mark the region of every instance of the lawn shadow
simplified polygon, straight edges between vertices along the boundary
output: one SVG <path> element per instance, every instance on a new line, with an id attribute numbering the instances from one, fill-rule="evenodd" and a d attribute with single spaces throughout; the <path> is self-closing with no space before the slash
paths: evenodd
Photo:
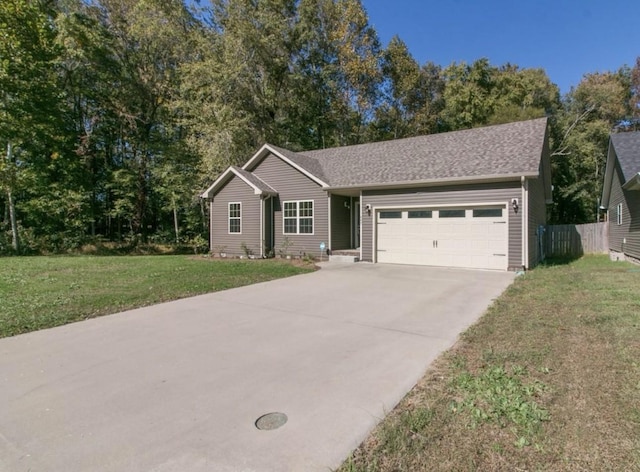
<path id="1" fill-rule="evenodd" d="M 547 267 L 559 266 L 563 265 L 567 265 L 579 259 L 584 256 L 581 254 L 574 254 L 572 255 L 565 255 L 548 257 L 543 261 L 540 262 L 540 266 Z"/>

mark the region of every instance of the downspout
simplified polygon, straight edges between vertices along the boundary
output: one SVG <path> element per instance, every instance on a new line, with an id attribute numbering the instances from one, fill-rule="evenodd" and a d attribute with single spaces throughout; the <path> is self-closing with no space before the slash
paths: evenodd
<path id="1" fill-rule="evenodd" d="M 260 258 L 264 258 L 265 254 L 264 251 L 264 239 L 265 235 L 264 226 L 264 195 L 261 194 L 260 197 Z"/>
<path id="2" fill-rule="evenodd" d="M 214 199 L 212 198 L 210 199 L 209 200 L 209 216 L 210 246 L 210 252 L 213 253 L 214 251 L 213 230 L 213 209 Z"/>
<path id="3" fill-rule="evenodd" d="M 331 202 L 331 193 L 327 191 L 328 199 L 328 240 L 327 247 L 330 252 L 332 249 L 332 223 Z"/>
<path id="4" fill-rule="evenodd" d="M 523 269 L 529 269 L 529 225 L 528 214 L 529 210 L 528 199 L 529 194 L 528 189 L 528 182 L 524 176 L 521 177 L 522 191 L 522 200 L 521 204 L 522 212 L 522 245 L 523 243 L 522 261 Z"/>

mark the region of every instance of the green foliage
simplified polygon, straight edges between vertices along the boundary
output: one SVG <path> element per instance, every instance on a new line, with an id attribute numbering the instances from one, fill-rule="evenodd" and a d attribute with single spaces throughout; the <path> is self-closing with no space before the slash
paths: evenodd
<path id="1" fill-rule="evenodd" d="M 501 67 L 491 66 L 487 58 L 482 58 L 470 65 L 463 63 L 450 65 L 443 72 L 446 84 L 444 90 L 445 107 L 442 113 L 442 118 L 447 128 L 451 130 L 467 128 L 488 124 L 498 124 L 507 122 L 537 118 L 554 113 L 560 107 L 559 90 L 549 79 L 542 69 L 522 69 L 509 63 Z"/>
<path id="2" fill-rule="evenodd" d="M 523 383 L 522 379 L 527 375 L 526 369 L 514 364 L 508 372 L 503 366 L 487 366 L 475 375 L 467 371 L 460 374 L 453 380 L 453 386 L 463 397 L 459 400 L 452 402 L 451 409 L 455 412 L 465 412 L 470 415 L 472 424 L 476 425 L 483 422 L 494 422 L 503 427 L 514 426 L 518 437 L 518 443 L 523 446 L 528 444 L 528 440 L 537 430 L 541 422 L 549 419 L 549 412 L 536 404 L 535 398 L 545 391 L 546 387 L 543 383 L 535 380 L 529 383 Z"/>
<path id="3" fill-rule="evenodd" d="M 619 122 L 630 115 L 629 102 L 630 93 L 628 73 L 622 69 L 616 73 L 600 73 L 586 74 L 578 86 L 572 89 L 565 99 L 563 108 L 558 112 L 552 124 L 552 161 L 555 192 L 555 203 L 552 209 L 552 220 L 561 223 L 583 223 L 596 221 L 601 194 L 607 155 L 609 134 Z"/>
<path id="4" fill-rule="evenodd" d="M 637 126 L 640 83 L 640 64 L 614 72 L 589 74 L 563 99 L 542 69 L 523 69 L 513 64 L 493 65 L 485 58 L 469 63 L 454 63 L 444 68 L 430 62 L 419 64 L 398 36 L 383 48 L 360 0 L 216 0 L 201 5 L 181 0 L 65 0 L 60 2 L 7 0 L 0 3 L 0 143 L 0 231 L 3 235 L 2 251 L 19 252 L 19 234 L 26 236 L 24 251 L 66 251 L 97 235 L 112 240 L 169 242 L 179 245 L 207 238 L 207 213 L 198 196 L 226 166 L 243 163 L 265 141 L 297 151 L 426 134 L 551 115 L 555 198 L 552 216 L 556 222 L 593 222 L 601 185 L 608 132 L 624 118 L 624 130 Z"/>

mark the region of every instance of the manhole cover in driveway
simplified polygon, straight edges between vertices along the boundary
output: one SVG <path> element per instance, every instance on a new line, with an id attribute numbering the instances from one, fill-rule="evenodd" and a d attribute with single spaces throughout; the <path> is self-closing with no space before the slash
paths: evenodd
<path id="1" fill-rule="evenodd" d="M 255 423 L 256 428 L 260 430 L 273 430 L 279 428 L 285 424 L 288 420 L 286 414 L 278 412 L 273 412 L 264 415 L 258 418 Z"/>

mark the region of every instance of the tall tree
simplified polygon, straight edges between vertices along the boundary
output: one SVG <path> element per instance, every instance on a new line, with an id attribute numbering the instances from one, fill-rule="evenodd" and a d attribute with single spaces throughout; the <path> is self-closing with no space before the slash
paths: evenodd
<path id="1" fill-rule="evenodd" d="M 383 85 L 383 103 L 376 109 L 375 132 L 374 139 L 382 139 L 397 138 L 437 132 L 439 128 L 439 114 L 444 104 L 443 98 L 444 82 L 441 76 L 441 68 L 432 63 L 427 63 L 421 68 L 410 53 L 406 45 L 399 37 L 394 36 L 384 52 L 382 70 L 384 80 Z"/>
<path id="2" fill-rule="evenodd" d="M 482 58 L 470 64 L 464 62 L 452 64 L 444 69 L 443 74 L 445 81 L 444 95 L 445 105 L 442 114 L 442 118 L 447 129 L 452 130 L 468 128 L 486 123 L 493 112 L 495 98 L 493 93 L 494 83 L 494 71 L 487 58 Z"/>
<path id="3" fill-rule="evenodd" d="M 0 142 L 6 151 L 5 157 L 0 160 L 0 186 L 5 192 L 9 209 L 13 248 L 17 253 L 20 249 L 20 244 L 16 211 L 16 194 L 20 188 L 23 172 L 36 152 L 42 152 L 42 147 L 37 145 L 49 140 L 56 132 L 58 101 L 59 95 L 55 85 L 56 71 L 55 67 L 59 52 L 56 42 L 56 33 L 52 20 L 52 13 L 44 2 L 24 0 L 6 0 L 0 3 L 0 69 Z"/>
<path id="4" fill-rule="evenodd" d="M 582 223 L 596 221 L 606 158 L 608 137 L 615 125 L 629 115 L 629 81 L 626 72 L 622 70 L 615 73 L 610 72 L 586 74 L 578 85 L 565 97 L 563 109 L 558 113 L 555 123 L 552 158 L 555 194 L 555 203 L 552 214 L 554 221 L 566 223 Z"/>

